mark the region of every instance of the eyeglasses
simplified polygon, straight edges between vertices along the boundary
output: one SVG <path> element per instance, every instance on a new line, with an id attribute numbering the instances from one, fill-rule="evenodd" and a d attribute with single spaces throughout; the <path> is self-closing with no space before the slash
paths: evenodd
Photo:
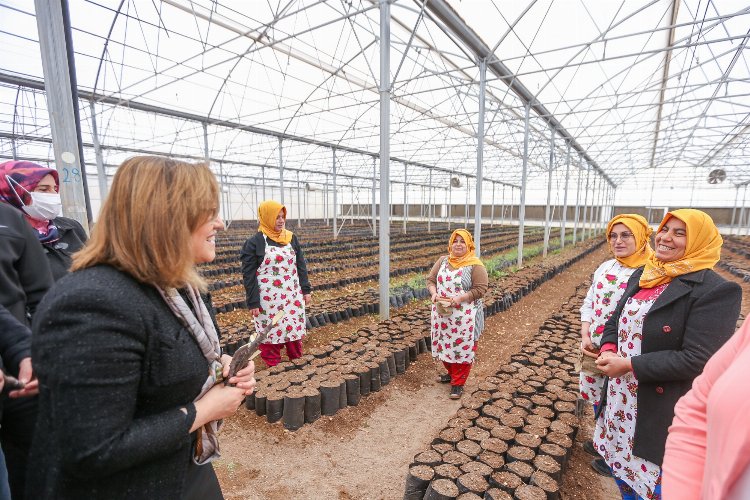
<path id="1" fill-rule="evenodd" d="M 626 241 L 634 237 L 633 233 L 625 232 L 624 232 L 620 234 L 615 233 L 611 233 L 608 235 L 608 239 L 612 241 L 616 241 L 618 238 L 623 241 Z"/>

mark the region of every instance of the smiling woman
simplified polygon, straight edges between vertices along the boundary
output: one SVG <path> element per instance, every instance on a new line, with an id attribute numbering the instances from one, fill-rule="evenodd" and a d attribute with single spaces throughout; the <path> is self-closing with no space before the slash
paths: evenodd
<path id="1" fill-rule="evenodd" d="M 194 266 L 214 259 L 216 232 L 224 227 L 217 215 L 218 185 L 208 165 L 187 163 L 160 157 L 133 157 L 119 167 L 88 246 L 74 257 L 73 271 L 41 301 L 34 324 L 32 350 L 40 384 L 39 415 L 31 455 L 35 467 L 27 483 L 29 498 L 221 498 L 221 492 L 210 462 L 219 455 L 218 429 L 220 420 L 232 414 L 255 386 L 253 363 L 228 380 L 234 387 L 219 383 L 228 373 L 231 358 L 222 354 L 209 297 L 200 293 L 206 286 Z"/>
<path id="2" fill-rule="evenodd" d="M 660 499 L 661 469 L 668 429 L 673 419 L 675 404 L 690 389 L 693 379 L 701 373 L 707 361 L 733 334 L 740 308 L 741 292 L 739 285 L 725 280 L 711 269 L 719 261 L 722 239 L 711 218 L 700 210 L 683 209 L 669 212 L 662 221 L 655 236 L 656 250 L 643 267 L 632 274 L 624 294 L 604 328 L 601 352 L 596 364 L 609 379 L 603 390 L 593 444 L 612 470 L 624 498 Z"/>

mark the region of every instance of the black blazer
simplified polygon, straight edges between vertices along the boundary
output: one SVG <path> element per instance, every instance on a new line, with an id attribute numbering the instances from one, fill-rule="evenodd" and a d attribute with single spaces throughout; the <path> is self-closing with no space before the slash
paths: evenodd
<path id="1" fill-rule="evenodd" d="M 195 340 L 172 313 L 155 288 L 138 282 L 127 274 L 108 266 L 98 266 L 68 274 L 59 280 L 39 306 L 33 327 L 32 350 L 35 370 L 40 382 L 39 411 L 29 464 L 27 498 L 42 499 L 113 499 L 130 498 L 177 499 L 185 496 L 185 484 L 194 436 L 188 433 L 195 416 L 193 400 L 199 393 L 208 373 L 208 364 Z"/>
<path id="2" fill-rule="evenodd" d="M 633 452 L 638 456 L 661 466 L 669 426 L 672 422 L 676 402 L 690 390 L 693 381 L 702 371 L 707 361 L 734 333 L 741 303 L 741 288 L 737 283 L 727 281 L 712 270 L 701 270 L 674 278 L 651 307 L 644 320 L 641 354 L 632 358 L 633 372 L 638 380 L 637 403 L 638 407 Z M 628 299 L 640 290 L 639 283 L 643 267 L 633 273 L 623 296 L 605 326 L 601 344 L 618 342 L 619 317 Z"/>
<path id="3" fill-rule="evenodd" d="M 43 245 L 54 279 L 57 280 L 67 274 L 72 263 L 72 255 L 83 247 L 88 238 L 87 234 L 79 222 L 74 219 L 63 217 L 57 217 L 53 221 L 58 230 L 60 236 L 58 240 L 52 243 Z"/>

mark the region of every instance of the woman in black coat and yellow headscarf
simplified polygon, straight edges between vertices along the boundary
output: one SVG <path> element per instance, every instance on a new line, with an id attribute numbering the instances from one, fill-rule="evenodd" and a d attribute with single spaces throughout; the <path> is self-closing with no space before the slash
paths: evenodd
<path id="1" fill-rule="evenodd" d="M 276 366 L 281 360 L 281 348 L 285 346 L 290 360 L 302 357 L 302 339 L 306 333 L 305 306 L 309 305 L 311 300 L 311 286 L 309 282 L 305 259 L 297 237 L 285 227 L 287 208 L 274 200 L 267 200 L 260 204 L 258 209 L 259 231 L 246 241 L 241 252 L 243 280 L 246 292 L 247 305 L 254 317 L 256 330 L 260 331 L 268 325 L 274 313 L 282 310 L 286 313 L 277 326 L 270 331 L 267 340 L 260 346 L 261 356 L 268 366 Z"/>

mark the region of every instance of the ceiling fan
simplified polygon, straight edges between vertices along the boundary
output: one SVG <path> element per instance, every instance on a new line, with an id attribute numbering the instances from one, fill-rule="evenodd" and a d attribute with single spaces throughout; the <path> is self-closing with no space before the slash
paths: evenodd
<path id="1" fill-rule="evenodd" d="M 723 182 L 726 178 L 726 173 L 724 169 L 714 169 L 709 173 L 708 178 L 708 184 L 718 184 Z"/>

